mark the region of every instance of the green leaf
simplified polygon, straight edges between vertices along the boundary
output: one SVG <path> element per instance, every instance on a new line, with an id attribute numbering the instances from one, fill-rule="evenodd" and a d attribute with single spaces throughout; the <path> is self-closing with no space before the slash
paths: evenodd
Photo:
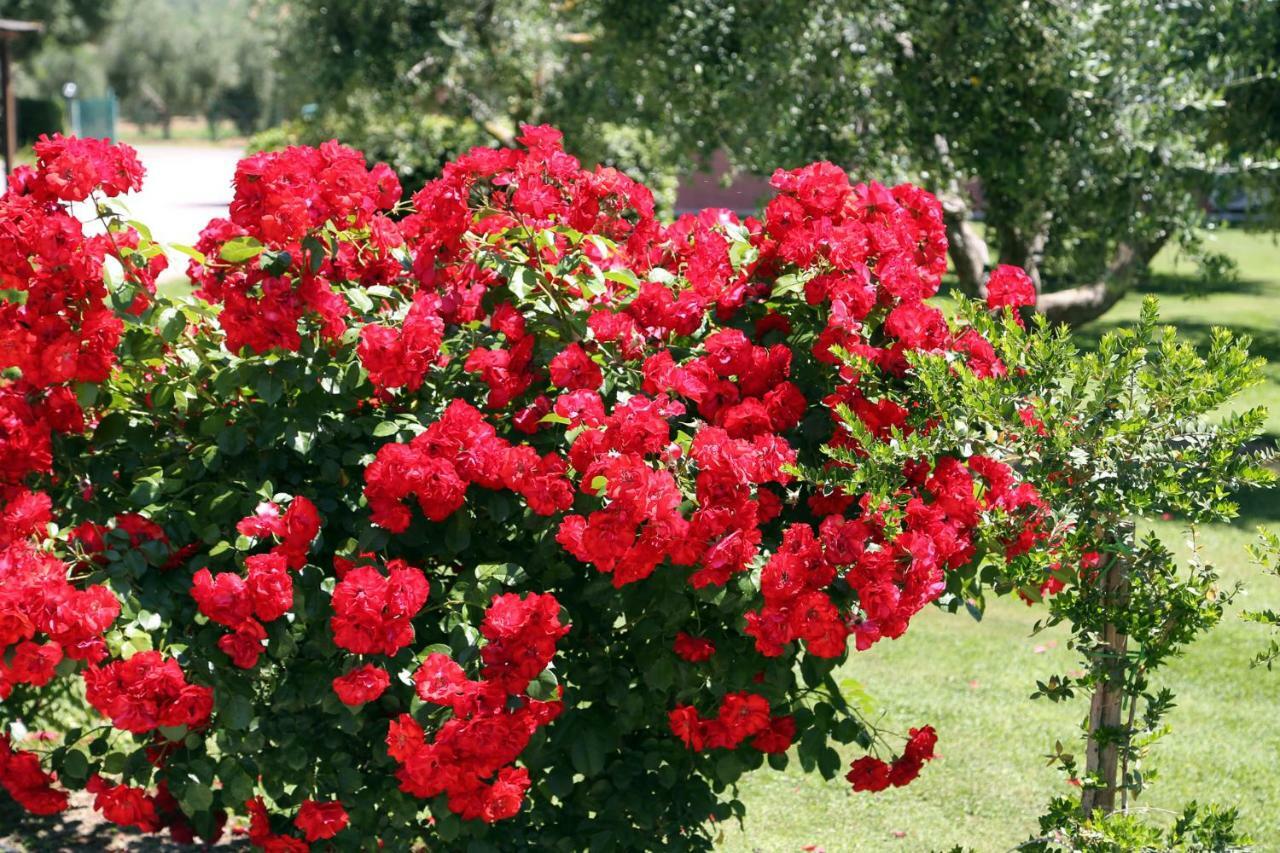
<path id="1" fill-rule="evenodd" d="M 459 511 L 454 514 L 447 527 L 445 535 L 445 545 L 451 552 L 458 554 L 467 550 L 471 543 L 471 520 L 465 512 Z"/>
<path id="2" fill-rule="evenodd" d="M 965 607 L 971 617 L 976 621 L 981 622 L 984 615 L 984 603 L 982 599 L 971 599 L 965 600 Z"/>
<path id="3" fill-rule="evenodd" d="M 171 307 L 161 312 L 158 322 L 161 337 L 168 343 L 175 342 L 185 329 L 187 324 L 185 315 L 179 308 Z"/>
<path id="4" fill-rule="evenodd" d="M 135 507 L 144 507 L 149 505 L 155 501 L 159 494 L 159 484 L 153 481 L 143 480 L 135 484 L 129 495 L 129 500 Z"/>
<path id="5" fill-rule="evenodd" d="M 254 794 L 254 781 L 240 766 L 220 766 L 219 776 L 223 783 L 224 795 L 230 798 L 232 802 L 243 802 L 251 798 Z M 224 759 L 223 765 L 228 764 Z"/>
<path id="6" fill-rule="evenodd" d="M 528 579 L 528 575 L 522 567 L 517 564 L 516 563 L 485 564 L 477 565 L 474 570 L 477 579 L 483 582 L 494 581 L 507 586 L 518 584 Z"/>
<path id="7" fill-rule="evenodd" d="M 604 279 L 623 284 L 632 289 L 638 289 L 639 285 L 639 281 L 635 275 L 630 271 L 625 269 L 615 269 L 604 273 Z"/>
<path id="8" fill-rule="evenodd" d="M 675 668 L 670 656 L 666 654 L 660 654 L 645 671 L 644 676 L 645 683 L 655 690 L 666 690 L 673 683 L 675 675 Z"/>
<path id="9" fill-rule="evenodd" d="M 137 220 L 129 219 L 126 224 L 134 228 L 143 239 L 148 242 L 155 242 L 152 233 L 148 226 Z"/>
<path id="10" fill-rule="evenodd" d="M 242 427 L 232 426 L 221 431 L 218 435 L 216 442 L 219 449 L 225 454 L 232 456 L 238 455 L 245 450 L 247 442 L 246 432 Z"/>
<path id="11" fill-rule="evenodd" d="M 533 276 L 536 275 L 529 268 L 521 266 L 513 271 L 508 284 L 510 290 L 517 299 L 522 301 L 528 298 L 534 286 Z"/>
<path id="12" fill-rule="evenodd" d="M 839 753 L 834 749 L 828 746 L 819 753 L 817 762 L 819 771 L 825 779 L 830 780 L 836 776 L 841 768 L 841 761 Z"/>
<path id="13" fill-rule="evenodd" d="M 113 752 L 106 755 L 102 761 L 102 772 L 113 774 L 119 774 L 124 771 L 126 764 L 126 754 L 119 752 Z"/>
<path id="14" fill-rule="evenodd" d="M 364 291 L 358 288 L 353 288 L 345 292 L 348 301 L 355 310 L 362 313 L 369 313 L 373 311 L 374 307 L 374 303 Z"/>
<path id="15" fill-rule="evenodd" d="M 62 773 L 70 779 L 75 780 L 85 780 L 88 775 L 88 761 L 84 753 L 77 750 L 71 750 L 67 752 L 61 768 Z"/>
<path id="16" fill-rule="evenodd" d="M 237 694 L 231 694 L 222 707 L 220 715 L 230 729 L 242 731 L 248 730 L 253 720 L 253 705 L 247 697 Z"/>
<path id="17" fill-rule="evenodd" d="M 259 398 L 269 405 L 274 405 L 282 398 L 284 391 L 283 381 L 277 376 L 271 373 L 264 373 L 258 379 L 256 386 L 256 391 Z"/>
<path id="18" fill-rule="evenodd" d="M 213 806 L 213 792 L 209 786 L 201 782 L 193 781 L 186 785 L 179 800 L 188 814 L 207 811 Z"/>
<path id="19" fill-rule="evenodd" d="M 195 260 L 202 265 L 207 264 L 207 258 L 203 253 L 190 246 L 178 243 L 168 243 L 169 247 Z"/>
<path id="20" fill-rule="evenodd" d="M 568 797 L 574 788 L 573 775 L 566 767 L 555 767 L 544 777 L 548 791 L 554 796 L 562 800 Z"/>
<path id="21" fill-rule="evenodd" d="M 255 238 L 247 235 L 233 238 L 222 245 L 219 254 L 221 259 L 230 263 L 241 263 L 252 259 L 258 256 L 265 250 L 265 246 Z"/>
<path id="22" fill-rule="evenodd" d="M 733 752 L 727 752 L 717 759 L 715 766 L 716 776 L 720 782 L 731 783 L 735 781 L 741 776 L 743 769 L 741 762 Z"/>
<path id="23" fill-rule="evenodd" d="M 795 273 L 778 277 L 775 281 L 770 295 L 777 296 L 803 292 L 807 280 L 802 275 Z"/>
<path id="24" fill-rule="evenodd" d="M 544 670 L 529 686 L 527 692 L 532 698 L 542 701 L 547 701 L 556 699 L 558 695 L 556 675 L 550 670 Z"/>
<path id="25" fill-rule="evenodd" d="M 92 407 L 97 400 L 98 392 L 98 385 L 91 383 L 78 383 L 76 386 L 76 398 L 81 407 L 86 409 Z"/>
<path id="26" fill-rule="evenodd" d="M 109 443 L 122 436 L 128 424 L 128 418 L 123 413 L 113 412 L 101 420 L 94 432 L 94 444 L 101 445 Z"/>
<path id="27" fill-rule="evenodd" d="M 574 739 L 570 746 L 570 759 L 576 771 L 587 777 L 592 777 L 600 773 L 604 768 L 606 756 L 602 738 L 595 730 L 589 729 Z"/>
<path id="28" fill-rule="evenodd" d="M 456 815 L 446 812 L 440 814 L 432 813 L 435 818 L 434 830 L 436 835 L 441 841 L 450 842 L 456 839 L 462 830 L 462 822 Z"/>
<path id="29" fill-rule="evenodd" d="M 314 236 L 308 236 L 302 242 L 302 247 L 307 253 L 308 267 L 310 272 L 314 274 L 318 272 L 324 261 L 326 253 L 324 245 Z"/>
<path id="30" fill-rule="evenodd" d="M 260 267 L 269 274 L 275 276 L 282 276 L 291 268 L 293 258 L 288 251 L 267 251 L 261 252 L 260 261 Z"/>
<path id="31" fill-rule="evenodd" d="M 168 740 L 172 742 L 177 742 L 181 740 L 187 735 L 188 729 L 186 725 L 179 726 L 162 726 L 158 729 L 163 736 Z"/>

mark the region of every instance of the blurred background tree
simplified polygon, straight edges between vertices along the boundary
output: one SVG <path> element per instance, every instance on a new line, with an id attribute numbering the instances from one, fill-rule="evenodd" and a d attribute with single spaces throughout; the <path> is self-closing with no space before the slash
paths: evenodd
<path id="1" fill-rule="evenodd" d="M 15 43 L 15 54 L 20 57 L 36 52 L 50 45 L 74 45 L 95 39 L 110 21 L 115 0 L 0 0 L 0 18 L 41 22 L 44 26 L 43 32 Z"/>
<path id="2" fill-rule="evenodd" d="M 273 47 L 275 3 L 259 0 L 0 0 L 0 16 L 42 20 L 48 29 L 41 41 L 23 42 L 27 52 L 18 83 L 19 94 L 32 98 L 59 99 L 64 83 L 75 82 L 80 97 L 101 98 L 112 90 L 119 98 L 122 117 L 142 127 L 156 126 L 168 136 L 174 117 L 195 117 L 206 121 L 210 135 L 216 135 L 221 123 L 229 120 L 240 134 L 252 133 L 281 118 L 275 99 L 277 56 Z"/>
<path id="3" fill-rule="evenodd" d="M 86 44 L 99 37 L 111 19 L 114 0 L 0 0 L 0 18 L 40 22 L 43 26 L 43 32 L 23 36 L 13 41 L 12 48 L 17 70 L 15 85 L 18 139 L 20 147 L 28 145 L 41 134 L 60 129 L 63 123 L 62 85 L 67 81 L 82 79 L 101 83 L 105 78 L 92 45 Z"/>
<path id="4" fill-rule="evenodd" d="M 102 56 L 110 86 L 120 95 L 123 116 L 141 125 L 159 125 L 168 138 L 174 116 L 198 116 L 207 122 L 211 135 L 216 135 L 219 121 L 229 118 L 242 133 L 256 131 L 268 117 L 276 75 L 269 23 L 274 20 L 269 6 L 249 0 L 223 0 L 217 4 L 195 0 L 120 0 L 119 11 L 102 42 Z"/>
<path id="5" fill-rule="evenodd" d="M 280 68 L 287 69 L 280 99 L 294 110 L 306 108 L 305 116 L 258 140 L 258 145 L 278 145 L 285 141 L 311 143 L 335 136 L 394 166 L 408 186 L 415 188 L 437 173 L 442 164 L 474 145 L 512 144 L 519 122 L 552 122 L 563 128 L 572 150 L 587 161 L 618 167 L 649 184 L 668 208 L 673 204 L 677 163 L 659 128 L 622 121 L 595 99 L 595 90 L 582 84 L 599 70 L 582 58 L 594 36 L 581 30 L 586 18 L 574 3 L 532 3 L 510 0 L 459 3 L 448 0 L 353 0 L 291 0 L 278 3 L 280 31 L 290 34 L 278 44 Z"/>

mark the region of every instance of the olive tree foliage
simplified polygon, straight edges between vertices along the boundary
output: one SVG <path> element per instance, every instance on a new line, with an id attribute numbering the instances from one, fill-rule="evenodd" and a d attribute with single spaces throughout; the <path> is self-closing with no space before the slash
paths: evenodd
<path id="1" fill-rule="evenodd" d="M 1173 240 L 1202 260 L 1206 273 L 1221 272 L 1223 262 L 1208 255 L 1196 236 L 1210 195 L 1234 189 L 1243 178 L 1264 179 L 1274 176 L 1275 133 L 1240 109 L 1243 95 L 1273 99 L 1276 0 L 1120 0 L 1108 4 L 1081 0 L 960 0 L 946 4 L 915 0 L 789 2 L 685 0 L 636 4 L 619 0 L 588 0 L 573 6 L 595 37 L 583 53 L 594 74 L 583 81 L 616 110 L 671 135 L 676 152 L 697 154 L 723 147 L 744 170 L 822 158 L 921 181 L 945 198 L 954 265 L 962 289 L 980 294 L 984 268 L 998 262 L 1023 265 L 1042 292 L 1039 309 L 1053 320 L 1076 324 L 1104 314 L 1143 274 L 1156 251 Z M 985 234 L 967 224 L 976 207 L 985 214 Z"/>
<path id="2" fill-rule="evenodd" d="M 277 43 L 283 63 L 293 69 L 291 94 L 299 101 L 316 101 L 319 108 L 337 111 L 364 92 L 373 91 L 389 99 L 401 99 L 439 111 L 465 115 L 483 126 L 499 142 L 514 140 L 514 128 L 504 121 L 509 114 L 536 119 L 545 99 L 544 87 L 554 85 L 562 70 L 558 28 L 562 23 L 548 6 L 488 0 L 474 4 L 449 3 L 444 0 L 408 0 L 391 4 L 380 0 L 305 0 L 278 4 L 281 25 L 291 36 Z"/>
<path id="3" fill-rule="evenodd" d="M 37 22 L 43 25 L 42 33 L 25 34 L 13 41 L 12 48 L 17 62 L 15 80 L 16 93 L 20 97 L 54 98 L 66 81 L 74 81 L 96 92 L 103 88 L 103 76 L 87 43 L 101 32 L 109 21 L 116 0 L 0 0 L 0 18 Z"/>
<path id="4" fill-rule="evenodd" d="M 583 80 L 601 73 L 583 54 L 595 36 L 585 30 L 588 10 L 575 4 L 527 3 L 520 0 L 484 0 L 468 4 L 437 0 L 287 0 L 275 0 L 273 26 L 280 101 L 294 116 L 305 106 L 308 118 L 287 123 L 283 133 L 261 139 L 264 148 L 290 143 L 312 144 L 334 136 L 363 150 L 371 161 L 388 161 L 411 190 L 435 176 L 441 165 L 476 144 L 511 146 L 521 123 L 556 123 L 575 144 L 573 152 L 585 161 L 614 166 L 647 183 L 668 206 L 674 196 L 674 158 L 660 127 L 621 121 Z"/>
<path id="5" fill-rule="evenodd" d="M 1215 37 L 1209 51 L 1222 46 L 1230 46 L 1229 55 L 1239 57 L 1236 71 L 1224 89 L 1221 119 L 1214 127 L 1214 141 L 1226 146 L 1229 156 L 1241 158 L 1247 167 L 1245 173 L 1260 171 L 1263 175 L 1276 171 L 1275 156 L 1280 153 L 1280 74 L 1276 73 L 1280 66 L 1280 10 L 1268 5 L 1265 14 L 1231 16 Z M 1253 194 L 1249 201 L 1261 208 L 1258 222 L 1265 226 L 1274 223 L 1280 208 L 1280 194 L 1273 189 Z M 1248 182 L 1243 182 L 1245 189 L 1250 189 Z"/>
<path id="6" fill-rule="evenodd" d="M 14 44 L 16 53 L 21 57 L 51 44 L 74 45 L 90 40 L 102 30 L 109 22 L 116 0 L 0 0 L 0 18 L 42 23 L 44 30 L 37 35 L 25 36 Z"/>
<path id="7" fill-rule="evenodd" d="M 198 0 L 121 0 L 118 11 L 101 40 L 100 55 L 110 83 L 120 97 L 124 116 L 141 124 L 158 124 L 167 136 L 174 116 L 198 116 L 207 119 L 213 132 L 219 119 L 230 118 L 242 132 L 251 132 L 267 114 L 274 78 L 269 39 L 276 20 L 270 6 L 256 0 L 230 0 L 209 4 Z"/>

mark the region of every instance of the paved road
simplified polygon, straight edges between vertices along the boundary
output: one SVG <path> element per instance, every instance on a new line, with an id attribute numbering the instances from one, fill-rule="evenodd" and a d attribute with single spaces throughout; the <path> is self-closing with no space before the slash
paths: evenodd
<path id="1" fill-rule="evenodd" d="M 207 146 L 156 145 L 137 145 L 137 151 L 146 171 L 142 192 L 126 197 L 126 202 L 134 217 L 148 226 L 157 242 L 194 245 L 201 229 L 214 217 L 226 215 L 227 206 L 232 197 L 232 180 L 236 163 L 243 154 L 239 149 Z M 186 256 L 171 252 L 171 268 L 185 269 Z"/>

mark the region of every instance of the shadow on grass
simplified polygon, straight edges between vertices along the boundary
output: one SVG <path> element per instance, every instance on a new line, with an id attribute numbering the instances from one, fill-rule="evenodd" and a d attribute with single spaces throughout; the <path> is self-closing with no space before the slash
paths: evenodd
<path id="1" fill-rule="evenodd" d="M 1249 529 L 1260 525 L 1275 526 L 1280 520 L 1280 492 L 1276 489 L 1248 489 L 1235 496 L 1240 509 L 1235 525 Z M 1268 435 L 1272 448 L 1277 445 L 1276 437 Z"/>
<path id="2" fill-rule="evenodd" d="M 1193 273 L 1181 273 L 1153 272 L 1148 275 L 1134 291 L 1140 294 L 1145 295 L 1190 297 L 1205 296 L 1227 293 L 1250 295 L 1260 295 L 1269 293 L 1271 288 L 1267 282 L 1261 280 L 1239 276 L 1234 278 L 1206 278 Z"/>

